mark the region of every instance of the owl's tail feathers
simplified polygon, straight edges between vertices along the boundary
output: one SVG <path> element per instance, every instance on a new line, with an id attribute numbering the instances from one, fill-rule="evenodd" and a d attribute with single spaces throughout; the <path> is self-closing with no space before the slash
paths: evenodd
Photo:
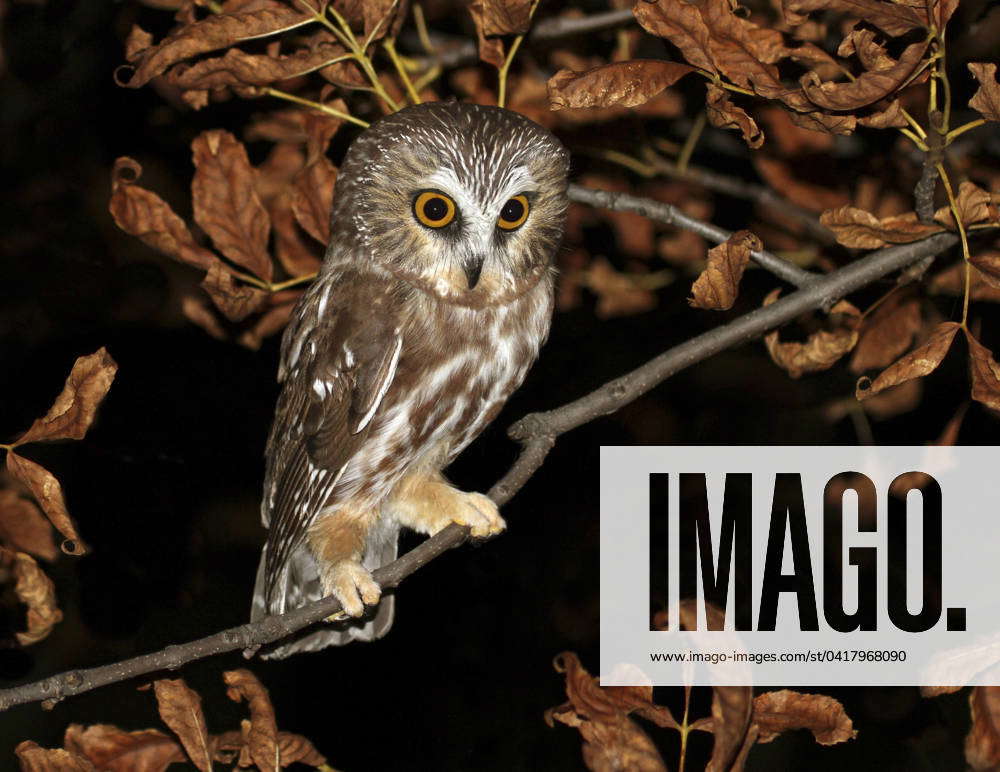
<path id="1" fill-rule="evenodd" d="M 297 653 L 315 651 L 331 646 L 339 646 L 355 641 L 369 642 L 382 637 L 390 630 L 394 616 L 394 596 L 391 591 L 383 594 L 374 612 L 360 619 L 333 623 L 321 622 L 307 628 L 277 644 L 263 647 L 260 656 L 264 659 L 282 659 Z M 278 614 L 318 600 L 322 597 L 318 573 L 313 559 L 304 545 L 293 552 L 268 605 L 264 574 L 266 546 L 262 554 L 257 573 L 251 611 L 251 622 L 256 621 L 269 614 Z M 382 546 L 378 555 L 366 555 L 362 564 L 371 571 L 395 560 L 397 553 L 397 539 L 393 538 L 390 542 Z"/>

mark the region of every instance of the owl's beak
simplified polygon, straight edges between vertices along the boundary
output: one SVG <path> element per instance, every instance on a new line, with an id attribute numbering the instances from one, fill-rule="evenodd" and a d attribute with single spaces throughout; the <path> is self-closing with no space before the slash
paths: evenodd
<path id="1" fill-rule="evenodd" d="M 468 281 L 468 287 L 471 291 L 478 284 L 483 267 L 484 259 L 482 256 L 473 256 L 463 261 L 462 266 Z"/>

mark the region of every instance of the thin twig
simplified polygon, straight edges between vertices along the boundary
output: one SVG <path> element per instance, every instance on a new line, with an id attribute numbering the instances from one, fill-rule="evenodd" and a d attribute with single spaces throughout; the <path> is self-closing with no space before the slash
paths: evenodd
<path id="1" fill-rule="evenodd" d="M 733 234 L 726 230 L 692 217 L 672 205 L 623 193 L 590 189 L 570 184 L 568 194 L 571 200 L 597 207 L 620 211 L 634 212 L 656 221 L 696 233 L 715 243 L 723 243 Z M 817 282 L 821 278 L 766 250 L 751 252 L 751 257 L 758 265 L 784 280 L 798 287 L 804 287 Z"/>
<path id="2" fill-rule="evenodd" d="M 508 501 L 541 466 L 558 436 L 595 418 L 616 411 L 676 373 L 726 349 L 744 343 L 808 311 L 825 307 L 847 294 L 923 258 L 943 252 L 958 241 L 957 236 L 945 232 L 917 242 L 882 249 L 816 280 L 786 297 L 674 347 L 631 372 L 608 383 L 589 394 L 553 410 L 525 416 L 510 428 L 509 435 L 523 444 L 517 460 L 488 494 L 499 506 Z M 106 666 L 70 671 L 10 689 L 0 690 L 0 710 L 35 701 L 56 701 L 103 686 L 160 670 L 174 670 L 191 661 L 226 652 L 257 647 L 281 639 L 341 610 L 339 602 L 331 596 L 279 616 L 271 616 L 185 644 L 171 645 L 162 650 Z M 392 563 L 372 573 L 383 588 L 394 588 L 407 576 L 445 552 L 467 541 L 469 529 L 452 524 Z"/>

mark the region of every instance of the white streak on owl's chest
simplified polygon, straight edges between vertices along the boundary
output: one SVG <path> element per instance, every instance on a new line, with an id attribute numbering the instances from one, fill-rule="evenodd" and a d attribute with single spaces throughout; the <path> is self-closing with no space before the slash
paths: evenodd
<path id="1" fill-rule="evenodd" d="M 459 309 L 451 320 L 455 337 L 441 341 L 441 357 L 422 357 L 419 346 L 405 340 L 399 369 L 410 374 L 400 373 L 381 404 L 365 444 L 349 462 L 333 496 L 333 500 L 360 497 L 376 503 L 386 496 L 409 470 L 422 466 L 436 470 L 448 464 L 477 436 L 523 380 L 547 334 L 551 315 L 551 293 L 545 280 L 516 302 L 487 312 Z"/>

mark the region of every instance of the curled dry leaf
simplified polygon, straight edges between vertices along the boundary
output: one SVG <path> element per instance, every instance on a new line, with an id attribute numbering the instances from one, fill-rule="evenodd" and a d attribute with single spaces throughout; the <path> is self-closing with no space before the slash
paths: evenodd
<path id="1" fill-rule="evenodd" d="M 714 126 L 725 129 L 735 129 L 740 131 L 744 140 L 750 148 L 757 149 L 763 145 L 765 138 L 764 133 L 744 109 L 732 103 L 726 91 L 713 85 L 708 85 L 706 97 L 706 112 L 709 122 Z"/>
<path id="2" fill-rule="evenodd" d="M 55 560 L 59 553 L 52 536 L 52 527 L 34 502 L 20 495 L 18 491 L 11 489 L 0 489 L 0 543 L 18 551 L 27 552 L 50 561 Z"/>
<path id="3" fill-rule="evenodd" d="M 643 104 L 675 83 L 683 76 L 694 71 L 693 67 L 679 63 L 655 60 L 633 60 L 624 62 L 605 64 L 583 72 L 562 69 L 549 79 L 547 86 L 551 109 L 602 107 L 618 105 L 633 107 Z"/>
<path id="4" fill-rule="evenodd" d="M 834 232 L 838 242 L 847 247 L 864 248 L 878 248 L 891 244 L 902 244 L 920 240 L 944 229 L 936 223 L 922 223 L 915 212 L 879 219 L 869 212 L 850 206 L 844 206 L 823 212 L 819 222 Z"/>
<path id="5" fill-rule="evenodd" d="M 112 174 L 112 195 L 109 201 L 109 209 L 117 226 L 127 233 L 139 238 L 149 246 L 170 257 L 206 270 L 219 260 L 216 255 L 197 244 L 184 221 L 157 195 L 134 184 L 142 174 L 142 167 L 131 158 L 121 157 L 116 160 Z"/>
<path id="6" fill-rule="evenodd" d="M 256 191 L 256 172 L 250 165 L 245 148 L 232 134 L 223 130 L 211 130 L 201 133 L 192 143 L 193 159 L 196 169 L 191 185 L 194 216 L 196 221 L 212 239 L 216 247 L 229 259 L 266 281 L 272 278 L 272 263 L 267 248 L 270 219 Z"/>
<path id="7" fill-rule="evenodd" d="M 167 768 L 173 763 L 182 763 L 188 760 L 182 747 L 175 739 L 156 729 L 151 729 L 127 732 L 115 726 L 99 724 L 86 727 L 79 724 L 72 724 L 67 728 L 64 738 L 64 746 L 67 751 L 86 758 L 103 772 L 158 772 Z"/>
<path id="8" fill-rule="evenodd" d="M 310 23 L 314 20 L 313 15 L 289 6 L 275 5 L 247 12 L 213 14 L 199 21 L 181 26 L 158 44 L 139 51 L 133 51 L 134 56 L 131 60 L 135 69 L 130 78 L 119 84 L 132 88 L 141 87 L 173 65 L 194 56 L 227 47 L 242 41 L 275 35 Z"/>
<path id="9" fill-rule="evenodd" d="M 88 760 L 72 752 L 61 749 L 48 749 L 42 748 L 32 741 L 28 740 L 18 744 L 15 749 L 15 753 L 20 763 L 21 772 L 97 772 L 96 767 Z"/>
<path id="10" fill-rule="evenodd" d="M 69 554 L 82 555 L 88 552 L 69 515 L 60 483 L 50 472 L 40 465 L 9 450 L 6 462 L 8 472 L 25 485 L 38 503 L 52 524 L 65 537 L 60 549 Z"/>
<path id="11" fill-rule="evenodd" d="M 918 299 L 913 297 L 901 297 L 897 294 L 892 296 L 880 306 L 862 323 L 859 341 L 853 352 L 849 367 L 852 372 L 860 373 L 866 370 L 885 368 L 910 347 L 914 337 L 919 332 L 921 324 L 920 303 Z"/>
<path id="12" fill-rule="evenodd" d="M 554 720 L 578 728 L 584 739 L 583 756 L 588 768 L 597 772 L 626 769 L 641 772 L 665 772 L 666 768 L 655 746 L 647 735 L 628 715 L 634 712 L 664 727 L 678 726 L 667 708 L 652 703 L 652 687 L 600 687 L 598 681 L 585 670 L 574 653 L 565 652 L 554 659 L 555 670 L 566 673 L 566 687 L 568 702 L 546 711 L 545 720 L 551 727 Z"/>
<path id="13" fill-rule="evenodd" d="M 972 265 L 971 276 L 970 299 L 975 301 L 1000 302 L 1000 287 L 996 286 L 989 276 L 980 270 L 978 266 L 982 258 L 990 259 L 991 253 L 984 255 L 977 255 L 969 260 Z M 964 295 L 965 289 L 965 273 L 966 263 L 958 262 L 937 274 L 932 278 L 928 286 L 932 294 Z"/>
<path id="14" fill-rule="evenodd" d="M 82 439 L 93 422 L 97 409 L 109 390 L 117 371 L 117 365 L 103 346 L 96 353 L 77 358 L 61 392 L 46 415 L 36 420 L 24 435 L 17 439 L 14 445 L 43 440 L 72 439 Z"/>
<path id="15" fill-rule="evenodd" d="M 996 207 L 992 205 L 991 194 L 987 191 L 968 181 L 964 181 L 960 184 L 958 193 L 955 197 L 955 202 L 963 225 L 967 226 L 976 223 L 988 220 L 1000 220 Z M 955 230 L 956 226 L 954 217 L 949 205 L 938 209 L 934 216 L 935 220 L 950 229 Z"/>
<path id="16" fill-rule="evenodd" d="M 489 37 L 486 32 L 487 24 L 486 17 L 488 0 L 470 0 L 466 6 L 473 21 L 477 34 L 479 57 L 481 61 L 490 64 L 499 69 L 504 63 L 506 56 L 503 41 L 496 37 Z"/>
<path id="17" fill-rule="evenodd" d="M 1000 686 L 975 686 L 971 691 L 969 697 L 972 725 L 965 742 L 965 754 L 966 760 L 972 770 L 994 770 L 1000 763 Z"/>
<path id="18" fill-rule="evenodd" d="M 251 757 L 256 765 L 266 772 L 277 772 L 278 767 L 288 763 L 285 759 L 279 758 L 276 720 L 268 692 L 252 672 L 245 669 L 224 672 L 223 678 L 228 687 L 227 694 L 229 698 L 237 702 L 245 699 L 249 706 L 251 717 L 246 746 Z"/>
<path id="19" fill-rule="evenodd" d="M 919 346 L 886 369 L 873 382 L 865 378 L 859 379 L 856 391 L 856 399 L 863 400 L 890 387 L 913 379 L 922 377 L 934 371 L 945 357 L 960 326 L 953 322 L 943 322 L 934 329 L 926 342 Z"/>
<path id="20" fill-rule="evenodd" d="M 237 48 L 230 49 L 222 56 L 205 59 L 191 65 L 179 64 L 166 75 L 168 82 L 184 90 L 211 90 L 229 87 L 266 86 L 277 82 L 309 73 L 334 64 L 346 55 L 346 49 L 338 43 L 329 42 L 309 48 L 300 49 L 289 54 L 276 56 L 249 54 Z"/>
<path id="21" fill-rule="evenodd" d="M 889 60 L 892 64 L 883 69 L 866 71 L 853 80 L 843 82 L 821 81 L 815 73 L 807 73 L 801 80 L 803 91 L 810 101 L 823 108 L 836 111 L 851 111 L 871 104 L 887 97 L 899 89 L 919 65 L 928 44 L 927 40 L 909 45 L 901 54 L 898 61 Z"/>
<path id="22" fill-rule="evenodd" d="M 967 329 L 965 333 L 969 349 L 969 366 L 972 385 L 971 397 L 994 410 L 1000 410 L 1000 367 L 994 358 L 992 352 L 976 340 Z"/>
<path id="23" fill-rule="evenodd" d="M 804 343 L 795 342 L 783 343 L 779 341 L 779 332 L 775 330 L 765 336 L 764 341 L 769 354 L 775 363 L 787 371 L 792 378 L 797 378 L 804 374 L 828 369 L 855 346 L 858 338 L 857 328 L 860 321 L 860 311 L 847 301 L 840 301 L 831 310 L 830 315 L 840 315 L 837 325 L 831 330 L 820 330 L 810 335 Z M 765 299 L 764 306 L 769 305 L 775 301 L 780 293 L 780 289 L 772 291 Z"/>
<path id="24" fill-rule="evenodd" d="M 707 266 L 691 287 L 693 296 L 688 301 L 693 307 L 714 310 L 727 310 L 732 307 L 738 294 L 739 284 L 752 252 L 760 250 L 762 246 L 760 239 L 748 230 L 742 230 L 733 234 L 723 243 L 709 250 Z"/>
<path id="25" fill-rule="evenodd" d="M 161 718 L 178 737 L 192 763 L 203 772 L 210 772 L 212 765 L 209 739 L 205 719 L 201 709 L 201 697 L 181 679 L 160 679 L 153 682 L 154 689 Z"/>
<path id="26" fill-rule="evenodd" d="M 759 695 L 754 699 L 752 720 L 759 732 L 758 743 L 768 743 L 783 732 L 795 729 L 807 729 L 812 732 L 817 742 L 822 745 L 832 745 L 852 739 L 857 735 L 852 722 L 837 699 L 823 695 L 801 693 L 789 690 L 780 690 Z"/>
<path id="27" fill-rule="evenodd" d="M 969 261 L 976 269 L 982 280 L 995 289 L 1000 289 L 1000 252 L 988 252 L 972 256 Z"/>
<path id="28" fill-rule="evenodd" d="M 19 601 L 27 607 L 27 630 L 15 633 L 18 643 L 23 647 L 42 641 L 62 619 L 63 615 L 57 604 L 54 585 L 52 581 L 29 555 L 0 547 L 0 553 L 10 564 L 10 569 L 15 579 L 15 593 Z"/>
<path id="29" fill-rule="evenodd" d="M 996 80 L 997 63 L 968 63 L 968 68 L 979 83 L 979 88 L 969 102 L 969 106 L 976 110 L 986 119 L 992 121 L 1000 121 L 1000 84 Z"/>
<path id="30" fill-rule="evenodd" d="M 922 6 L 907 5 L 879 0 L 781 0 L 786 20 L 789 24 L 798 25 L 805 21 L 805 15 L 813 11 L 839 11 L 863 20 L 877 27 L 891 36 L 899 36 L 927 26 L 927 18 Z"/>
<path id="31" fill-rule="evenodd" d="M 299 763 L 314 767 L 321 767 L 327 763 L 327 759 L 317 751 L 313 744 L 306 737 L 288 732 L 280 731 L 277 738 L 282 766 L 288 766 Z M 237 730 L 216 735 L 211 738 L 214 754 L 213 758 L 217 761 L 231 762 L 232 752 L 238 752 L 242 757 L 246 742 L 244 732 Z"/>
<path id="32" fill-rule="evenodd" d="M 712 755 L 706 772 L 720 772 L 733 769 L 732 763 L 739 753 L 745 742 L 753 708 L 753 688 L 746 686 L 738 686 L 722 687 L 718 686 L 713 688 L 711 731 L 714 736 L 714 741 Z"/>
<path id="33" fill-rule="evenodd" d="M 528 31 L 530 24 L 530 13 L 532 0 L 483 0 L 483 34 L 488 37 L 495 36 L 523 34 Z"/>
<path id="34" fill-rule="evenodd" d="M 259 310 L 267 303 L 269 296 L 267 292 L 251 286 L 238 284 L 232 274 L 221 264 L 212 265 L 201 284 L 219 310 L 231 321 L 238 322 Z"/>

